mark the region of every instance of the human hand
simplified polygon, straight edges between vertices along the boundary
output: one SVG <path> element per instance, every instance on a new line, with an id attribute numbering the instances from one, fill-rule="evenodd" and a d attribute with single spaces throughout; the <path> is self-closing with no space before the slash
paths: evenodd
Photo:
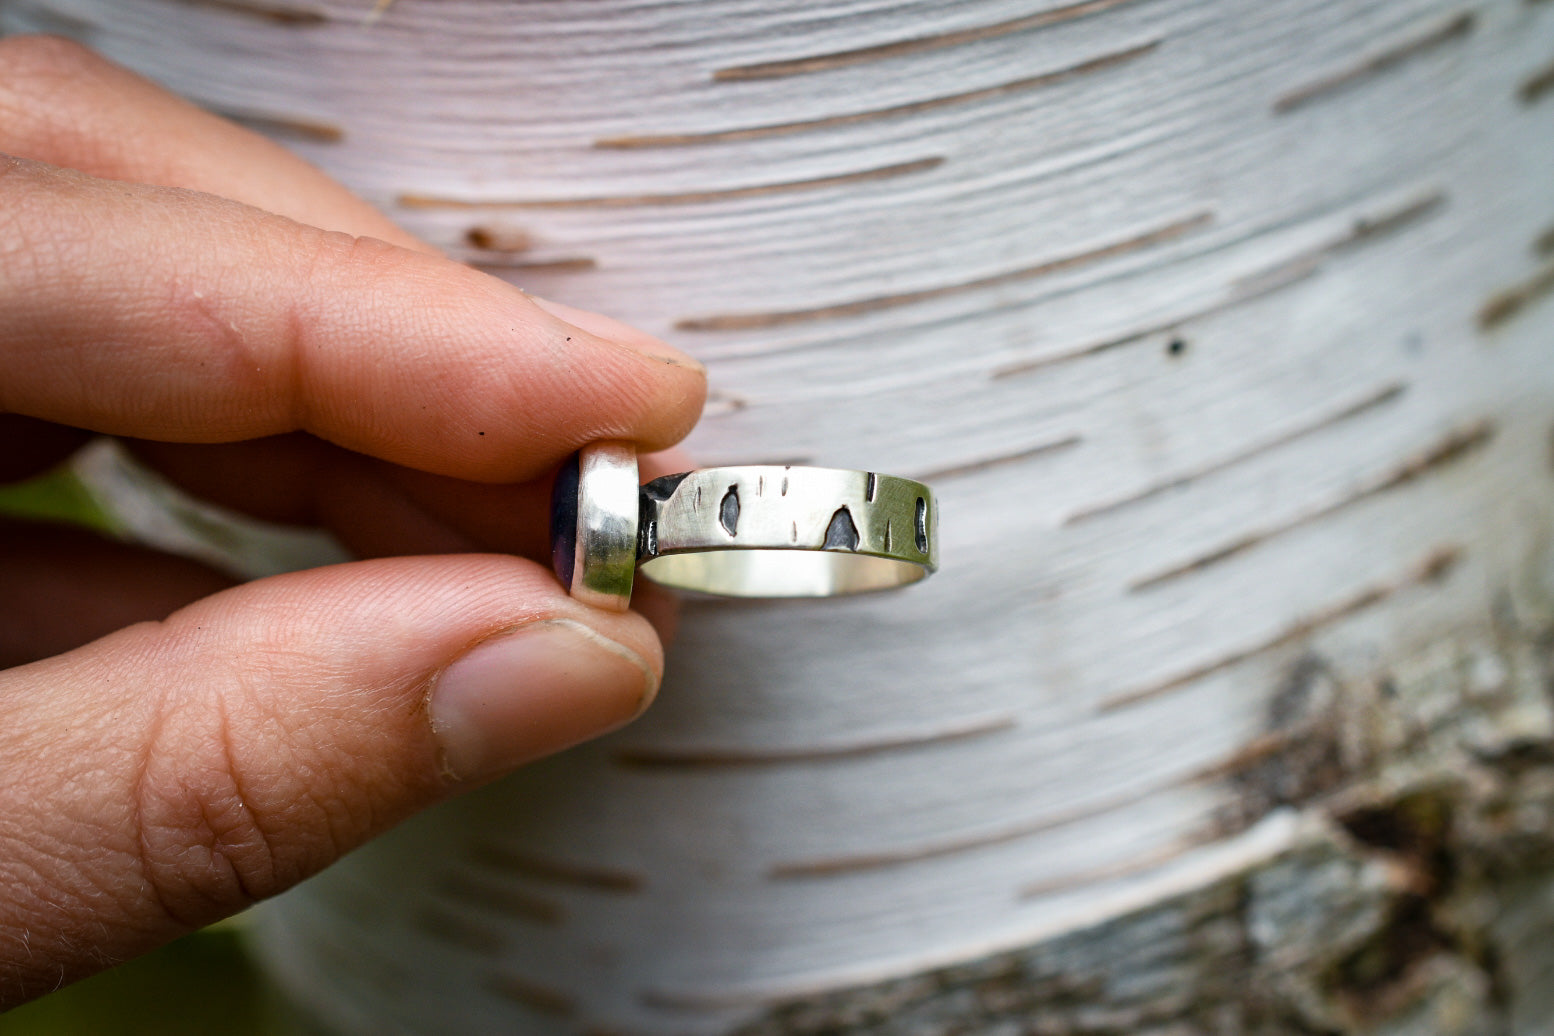
<path id="1" fill-rule="evenodd" d="M 23 663 L 0 674 L 0 1007 L 134 955 L 284 889 L 428 803 L 631 719 L 652 698 L 662 667 L 660 642 L 641 615 L 600 613 L 574 602 L 533 558 L 546 553 L 547 474 L 575 447 L 606 437 L 661 449 L 683 437 L 698 416 L 706 388 L 702 369 L 664 344 L 606 318 L 550 304 L 437 256 L 305 163 L 70 44 L 40 38 L 0 40 L 0 154 L 0 244 L 0 482 L 42 471 L 93 433 L 122 436 L 142 459 L 197 495 L 269 520 L 322 523 L 365 560 L 233 586 L 200 565 L 69 531 L 0 524 L 0 660 Z"/>

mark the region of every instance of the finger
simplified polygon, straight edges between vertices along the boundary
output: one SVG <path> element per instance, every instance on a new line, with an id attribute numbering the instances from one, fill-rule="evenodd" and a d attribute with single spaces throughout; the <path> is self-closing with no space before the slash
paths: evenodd
<path id="1" fill-rule="evenodd" d="M 477 555 L 364 562 L 261 580 L 219 593 L 156 623 L 133 626 L 64 655 L 0 674 L 0 757 L 6 773 L 0 783 L 0 931 L 28 932 L 28 940 L 0 941 L 0 1001 L 12 1002 L 137 952 L 286 888 L 417 809 L 521 763 L 628 721 L 652 697 L 661 669 L 660 644 L 639 615 L 598 613 L 575 603 L 538 566 L 514 559 Z"/>
<path id="2" fill-rule="evenodd" d="M 0 668 L 22 664 L 76 648 L 86 642 L 136 622 L 161 619 L 182 606 L 232 585 L 232 580 L 193 560 L 173 557 L 140 546 L 110 541 L 87 531 L 65 526 L 0 520 Z"/>
<path id="3" fill-rule="evenodd" d="M 230 444 L 195 445 L 134 441 L 127 444 L 137 458 L 192 495 L 267 521 L 327 527 L 356 557 L 494 550 L 547 561 L 550 550 L 549 526 L 552 473 L 520 484 L 485 484 L 429 474 L 367 458 L 300 434 Z M 695 465 L 683 450 L 673 449 L 639 456 L 639 477 L 644 482 L 668 473 L 688 470 Z"/>
<path id="4" fill-rule="evenodd" d="M 548 314 L 518 289 L 454 263 L 374 241 L 330 234 L 212 196 L 106 181 L 24 160 L 0 160 L 0 217 L 7 225 L 0 260 L 0 410 L 111 433 L 178 441 L 226 441 L 304 430 L 342 446 L 411 467 L 478 481 L 516 481 L 535 476 L 584 443 L 609 437 L 661 448 L 681 439 L 699 415 L 706 385 L 701 367 L 659 342 L 651 352 L 592 334 Z"/>
<path id="5" fill-rule="evenodd" d="M 312 165 L 265 138 L 199 108 L 72 41 L 50 36 L 16 36 L 0 40 L 0 152 L 76 169 L 98 177 L 197 190 L 223 196 L 321 228 L 377 238 L 412 249 L 432 250 Z"/>

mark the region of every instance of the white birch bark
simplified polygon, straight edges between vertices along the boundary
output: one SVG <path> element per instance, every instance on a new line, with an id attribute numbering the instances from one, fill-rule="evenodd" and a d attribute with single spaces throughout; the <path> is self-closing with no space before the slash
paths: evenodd
<path id="1" fill-rule="evenodd" d="M 541 294 L 619 315 L 707 360 L 715 395 L 691 446 L 708 462 L 808 462 L 925 477 L 941 494 L 943 571 L 921 587 L 857 601 L 690 606 L 659 705 L 638 725 L 413 823 L 274 905 L 261 924 L 263 954 L 282 984 L 321 1024 L 351 1032 L 827 1032 L 1546 1032 L 1554 887 L 1537 875 L 1550 856 L 1548 641 L 1554 622 L 1554 5 L 1544 0 L 838 0 L 397 0 L 374 13 L 368 0 L 2 0 L 6 27 L 65 30 L 205 104 L 281 136 L 432 242 Z"/>

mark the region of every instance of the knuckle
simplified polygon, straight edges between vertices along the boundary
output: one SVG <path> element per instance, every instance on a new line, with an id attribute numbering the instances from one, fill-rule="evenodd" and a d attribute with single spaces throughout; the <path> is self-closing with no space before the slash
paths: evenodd
<path id="1" fill-rule="evenodd" d="M 42 35 L 26 35 L 0 38 L 0 150 L 33 154 L 49 150 L 52 141 L 64 132 L 62 112 L 93 64 L 102 61 L 81 45 L 62 37 Z"/>
<path id="2" fill-rule="evenodd" d="M 105 61 L 84 45 L 65 37 L 45 34 L 28 34 L 0 38 L 0 81 L 7 85 L 16 80 L 37 79 L 54 79 L 79 73 L 103 65 Z"/>
<path id="3" fill-rule="evenodd" d="M 276 833 L 274 821 L 249 798 L 232 725 L 220 697 L 212 696 L 201 702 L 173 701 L 162 703 L 154 733 L 143 754 L 133 793 L 138 850 L 151 893 L 165 914 L 181 924 L 196 926 L 224 916 L 284 888 L 286 847 Z"/>

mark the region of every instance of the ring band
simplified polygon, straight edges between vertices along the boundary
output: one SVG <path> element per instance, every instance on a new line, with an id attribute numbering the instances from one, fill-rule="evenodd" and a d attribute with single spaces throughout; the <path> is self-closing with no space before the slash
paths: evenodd
<path id="1" fill-rule="evenodd" d="M 871 472 L 797 466 L 753 466 L 710 468 L 660 477 L 638 488 L 635 450 L 630 444 L 611 442 L 590 444 L 568 460 L 557 477 L 552 503 L 552 557 L 558 576 L 574 597 L 596 606 L 624 610 L 629 604 L 633 574 L 638 571 L 656 583 L 683 590 L 732 597 L 822 597 L 890 589 L 919 581 L 937 569 L 937 508 L 930 487 L 914 480 Z"/>

